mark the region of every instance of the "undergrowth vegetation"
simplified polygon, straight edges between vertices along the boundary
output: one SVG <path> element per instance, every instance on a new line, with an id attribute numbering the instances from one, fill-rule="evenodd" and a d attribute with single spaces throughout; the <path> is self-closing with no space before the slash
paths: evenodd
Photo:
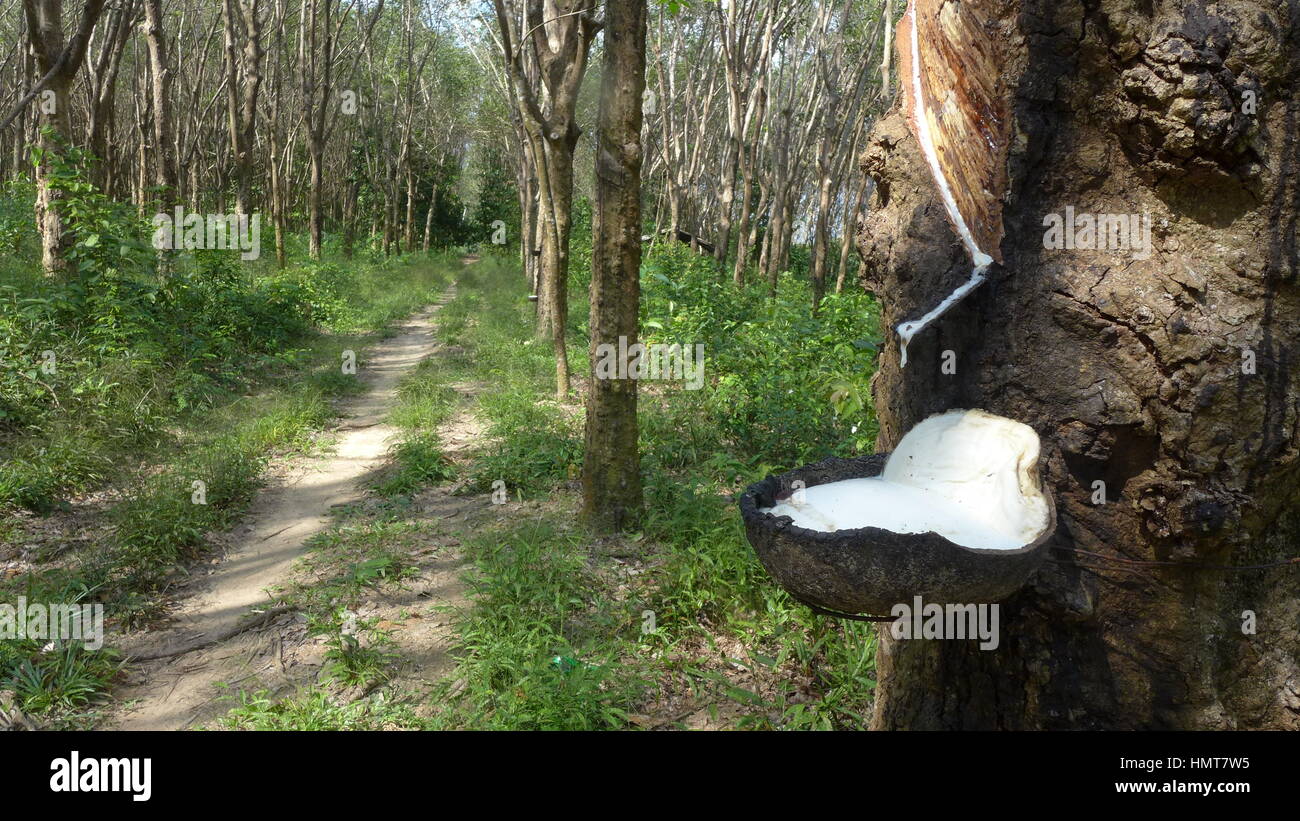
<path id="1" fill-rule="evenodd" d="M 874 686 L 874 629 L 860 624 L 833 622 L 814 616 L 773 584 L 748 547 L 732 496 L 749 482 L 805 461 L 871 450 L 876 429 L 866 397 L 878 339 L 877 311 L 871 298 L 857 290 L 826 297 L 817 316 L 809 316 L 810 293 L 805 279 L 782 276 L 774 300 L 764 284 L 738 290 L 708 260 L 682 248 L 658 248 L 642 266 L 643 323 L 645 341 L 704 346 L 706 379 L 698 392 L 672 382 L 642 384 L 640 422 L 646 513 L 641 529 L 620 549 L 644 563 L 644 572 L 625 578 L 592 538 L 572 522 L 572 507 L 561 503 L 550 514 L 475 537 L 465 548 L 477 567 L 472 576 L 474 606 L 459 625 L 464 653 L 455 677 L 462 688 L 440 720 L 454 726 L 569 729 L 628 726 L 632 716 L 689 691 L 739 714 L 735 727 L 809 727 L 862 726 Z M 475 461 L 475 481 L 481 490 L 503 480 L 512 496 L 553 496 L 572 489 L 581 460 L 582 413 L 549 400 L 552 372 L 547 347 L 532 343 L 530 315 L 518 275 L 502 264 L 481 264 L 443 313 L 467 369 L 456 378 L 477 378 L 486 386 L 477 403 L 491 434 Z M 570 351 L 586 354 L 585 307 L 576 293 Z M 707 663 L 730 638 L 746 649 L 744 657 Z M 746 688 L 724 674 L 729 666 L 746 669 Z M 585 373 L 586 362 L 574 361 L 574 373 Z"/>
<path id="2" fill-rule="evenodd" d="M 407 379 L 392 418 L 406 432 L 394 449 L 380 513 L 352 513 L 329 537 L 333 548 L 354 551 L 334 565 L 338 579 L 368 561 L 397 561 L 375 530 L 412 527 L 416 543 L 429 544 L 438 525 L 399 501 L 443 480 L 436 427 L 454 412 L 456 385 L 468 393 L 486 434 L 454 487 L 505 495 L 496 501 L 532 500 L 522 510 L 465 528 L 459 549 L 468 562 L 469 607 L 455 616 L 457 659 L 455 670 L 415 703 L 382 694 L 344 706 L 315 688 L 279 702 L 264 693 L 245 694 L 224 725 L 237 728 L 384 727 L 508 729 L 599 729 L 677 726 L 679 706 L 711 717 L 710 726 L 761 728 L 862 727 L 875 685 L 875 635 L 872 626 L 818 618 L 771 582 L 746 543 L 733 496 L 744 484 L 801 461 L 870 450 L 876 428 L 864 395 L 874 364 L 877 314 L 872 300 L 860 292 L 827 297 L 817 317 L 807 316 L 808 286 L 794 275 L 782 278 L 774 301 L 765 285 L 736 291 L 707 260 L 670 248 L 650 255 L 643 271 L 643 323 L 649 341 L 705 345 L 705 384 L 696 392 L 672 382 L 643 384 L 640 423 L 646 510 L 640 531 L 614 539 L 592 537 L 577 520 L 576 480 L 582 460 L 582 409 L 554 402 L 550 346 L 536 342 L 525 287 L 511 261 L 489 256 L 460 274 L 455 298 L 437 316 L 444 352 Z M 574 373 L 585 373 L 585 304 L 574 290 L 570 342 Z M 327 583 L 327 601 L 357 601 Z"/>
<path id="3" fill-rule="evenodd" d="M 206 533 L 229 526 L 251 497 L 271 459 L 318 446 L 320 432 L 334 416 L 332 400 L 363 390 L 355 371 L 345 371 L 343 362 L 364 363 L 364 348 L 393 321 L 432 301 L 457 263 L 452 255 L 389 257 L 360 250 L 352 260 L 333 252 L 322 261 L 308 259 L 294 236 L 290 265 L 280 270 L 273 258 L 243 261 L 237 251 L 156 252 L 149 241 L 152 228 L 129 205 L 113 202 L 85 181 L 85 157 L 74 150 L 57 162 L 55 185 L 61 189 L 72 242 L 67 273 L 50 276 L 42 272 L 31 216 L 31 186 L 13 183 L 0 197 L 0 383 L 0 522 L 0 560 L 21 556 L 25 573 L 0 581 L 4 600 L 102 602 L 112 623 L 131 625 L 158 613 L 160 590 L 203 550 Z M 59 721 L 88 708 L 118 668 L 111 650 L 71 650 L 74 645 L 0 641 L 0 691 L 12 690 L 25 711 Z M 43 529 L 42 516 L 79 513 L 89 499 L 106 532 L 89 550 L 30 551 L 18 542 Z"/>
<path id="4" fill-rule="evenodd" d="M 674 726 L 683 703 L 719 726 L 802 728 L 862 726 L 874 689 L 875 635 L 869 627 L 817 618 L 770 582 L 746 542 L 732 497 L 748 482 L 807 461 L 870 450 L 877 430 L 866 395 L 879 339 L 875 304 L 859 291 L 828 295 L 812 316 L 807 277 L 786 273 L 773 294 L 765 282 L 738 289 L 709 260 L 681 247 L 659 247 L 647 256 L 642 273 L 642 341 L 701 348 L 705 378 L 696 390 L 681 380 L 642 383 L 640 425 L 646 508 L 639 530 L 613 540 L 593 538 L 576 520 L 576 489 L 583 456 L 582 404 L 554 401 L 552 348 L 534 336 L 532 309 L 514 261 L 493 254 L 464 269 L 447 258 L 328 257 L 279 269 L 270 261 L 240 262 L 236 252 L 185 252 L 160 259 L 142 240 L 148 227 L 72 177 L 68 207 L 79 208 L 76 265 L 65 277 L 39 274 L 29 235 L 0 236 L 20 250 L 0 263 L 0 508 L 29 523 L 100 496 L 108 540 L 93 550 L 32 557 L 33 570 L 0 584 L 8 599 L 107 603 L 114 624 L 136 624 L 157 614 L 162 590 L 203 550 L 207 533 L 229 527 L 250 499 L 271 459 L 320 446 L 319 432 L 333 416 L 332 399 L 361 390 L 357 378 L 340 367 L 394 320 L 431 301 L 456 268 L 457 290 L 436 319 L 443 350 L 404 378 L 389 420 L 396 429 L 388 463 L 370 483 L 378 509 L 350 511 L 311 544 L 317 582 L 288 593 L 326 649 L 319 686 L 282 701 L 263 691 L 239 692 L 224 725 L 231 728 L 374 729 L 391 727 L 573 729 Z M 490 492 L 535 511 L 463 533 L 471 606 L 454 617 L 458 649 L 454 672 L 424 696 L 437 708 L 418 712 L 380 690 L 397 662 L 386 627 L 355 616 L 354 608 L 378 587 L 403 584 L 419 570 L 412 551 L 430 535 L 413 499 L 431 486 L 454 482 L 458 492 Z M 0 690 L 12 691 L 21 708 L 63 726 L 83 725 L 122 663 L 111 649 L 90 651 L 68 643 L 6 642 L 0 645 Z M 466 392 L 485 431 L 469 458 L 449 459 L 439 428 L 455 414 Z M 573 374 L 587 373 L 584 246 L 578 243 L 568 332 Z M 364 698 L 344 705 L 319 687 L 362 690 Z M 0 538 L 19 539 L 22 527 L 5 523 Z"/>

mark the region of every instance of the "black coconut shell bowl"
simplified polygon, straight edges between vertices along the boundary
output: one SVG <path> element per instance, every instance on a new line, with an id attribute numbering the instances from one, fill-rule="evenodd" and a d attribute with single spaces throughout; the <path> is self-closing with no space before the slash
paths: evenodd
<path id="1" fill-rule="evenodd" d="M 795 526 L 792 518 L 759 511 L 791 493 L 795 481 L 802 480 L 805 488 L 849 479 L 876 477 L 883 471 L 888 453 L 852 459 L 833 458 L 749 485 L 739 501 L 748 540 L 768 572 L 789 594 L 806 604 L 835 615 L 867 614 L 887 618 L 895 604 L 912 604 L 915 595 L 935 604 L 993 603 L 1005 599 L 1022 587 L 1046 557 L 1046 545 L 1056 528 L 1056 512 L 1050 492 L 1043 490 L 1049 506 L 1049 526 L 1037 540 L 1017 550 L 969 549 L 934 533 L 903 534 L 872 527 L 823 532 Z"/>

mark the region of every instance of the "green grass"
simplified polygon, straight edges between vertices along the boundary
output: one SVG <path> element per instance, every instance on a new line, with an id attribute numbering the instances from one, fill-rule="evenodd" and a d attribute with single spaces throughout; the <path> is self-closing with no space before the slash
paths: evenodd
<path id="1" fill-rule="evenodd" d="M 706 344 L 706 387 L 695 392 L 668 383 L 643 386 L 640 420 L 647 515 L 628 549 L 649 555 L 648 571 L 616 602 L 584 569 L 601 563 L 592 539 L 566 521 L 521 523 L 470 544 L 477 568 L 473 609 L 459 629 L 466 651 L 455 677 L 468 683 L 460 704 L 473 706 L 460 718 L 466 725 L 502 728 L 626 726 L 624 719 L 677 675 L 743 711 L 738 726 L 818 728 L 864 726 L 874 687 L 875 633 L 870 625 L 831 622 L 813 615 L 772 583 L 746 542 L 731 494 L 768 472 L 832 454 L 846 455 L 871 449 L 875 427 L 869 404 L 859 402 L 874 366 L 875 304 L 861 292 L 829 297 L 817 318 L 808 317 L 808 283 L 783 276 L 776 301 L 761 288 L 736 291 L 695 255 L 671 249 L 649 257 L 643 270 L 643 323 L 648 341 Z M 526 496 L 550 493 L 581 464 L 582 418 L 565 415 L 550 400 L 552 367 L 547 346 L 533 345 L 522 286 L 509 268 L 483 266 L 446 309 L 479 379 L 489 386 L 479 403 L 494 441 L 483 449 L 474 468 L 480 485 L 499 477 Z M 735 662 L 769 684 L 762 695 L 731 685 L 718 667 L 700 667 L 691 656 L 723 634 L 738 637 L 749 653 Z M 586 367 L 585 303 L 575 292 L 569 345 L 575 373 Z M 559 689 L 560 673 L 547 659 L 556 655 L 581 660 Z M 657 630 L 643 636 L 641 613 L 654 612 Z M 818 697 L 800 699 L 796 682 L 806 682 Z"/>
<path id="2" fill-rule="evenodd" d="M 402 583 L 415 572 L 409 555 L 426 537 L 423 526 L 400 515 L 401 504 L 387 503 L 376 506 L 346 506 L 332 527 L 308 541 L 309 552 L 300 565 L 304 581 L 284 592 L 281 598 L 306 614 L 309 636 L 323 637 L 327 648 L 320 684 L 374 686 L 388 679 L 395 660 L 388 634 L 375 620 L 356 617 L 355 609 L 375 590 Z"/>
<path id="3" fill-rule="evenodd" d="M 376 484 L 377 491 L 383 496 L 408 496 L 422 488 L 455 477 L 454 466 L 441 451 L 438 435 L 434 431 L 407 436 L 392 449 L 393 468 Z"/>
<path id="4" fill-rule="evenodd" d="M 369 589 L 404 578 L 410 567 L 408 553 L 420 542 L 422 529 L 418 523 L 407 520 L 392 508 L 381 508 L 367 516 L 350 506 L 341 510 L 341 519 L 329 529 L 308 541 L 309 552 L 304 560 L 304 572 L 315 579 L 311 584 L 300 586 L 289 592 L 287 600 L 296 604 L 311 617 L 322 621 L 334 617 L 339 607 L 355 607 Z"/>
<path id="5" fill-rule="evenodd" d="M 272 340 L 247 338 L 201 368 L 159 356 L 153 341 L 141 336 L 117 358 L 67 335 L 68 370 L 57 392 L 46 396 L 4 394 L 5 408 L 17 401 L 46 402 L 46 407 L 28 408 L 20 425 L 12 413 L 0 420 L 0 512 L 22 506 L 41 514 L 68 508 L 74 494 L 106 486 L 117 487 L 122 498 L 107 511 L 110 541 L 0 585 L 2 601 L 25 595 L 33 602 L 97 601 L 105 604 L 108 618 L 126 626 L 155 616 L 161 603 L 157 591 L 204 551 L 206 534 L 230 526 L 251 499 L 270 460 L 319 447 L 319 433 L 334 417 L 333 401 L 365 390 L 359 379 L 340 368 L 345 350 L 362 356 L 388 324 L 433 301 L 459 263 L 447 257 L 374 260 L 348 268 L 309 263 L 287 272 L 246 269 L 231 274 L 250 284 L 244 293 L 282 293 L 289 286 L 320 289 L 300 304 L 308 313 L 285 321 L 304 323 L 296 331 Z M 14 689 L 22 710 L 59 725 L 78 726 L 93 722 L 95 707 L 118 670 L 117 656 L 108 648 L 90 652 L 71 645 L 43 651 L 38 642 L 0 642 L 0 689 Z M 341 634 L 330 660 L 341 677 L 356 680 L 381 670 L 386 659 L 373 645 L 352 648 Z M 5 524 L 0 533 L 7 540 L 21 537 L 18 524 Z M 429 454 L 419 454 L 412 470 L 432 470 Z M 24 287 L 19 276 L 8 292 L 11 299 Z M 52 327 L 36 328 L 48 338 L 63 331 Z M 239 328 L 223 325 L 221 332 L 238 338 Z M 85 394 L 100 396 L 92 402 L 66 398 Z M 101 396 L 85 386 L 106 385 Z M 37 314 L 34 319 L 54 321 L 54 314 Z"/>
<path id="6" fill-rule="evenodd" d="M 0 642 L 0 690 L 13 691 L 16 707 L 40 720 L 45 727 L 53 729 L 78 729 L 92 721 L 104 694 L 121 670 L 120 655 L 111 648 L 87 649 L 82 642 L 16 638 Z M 81 579 L 73 576 L 51 574 L 44 577 L 29 577 L 22 579 L 22 586 L 0 599 L 14 605 L 19 595 L 29 603 L 56 603 L 72 605 L 88 602 L 93 591 L 87 589 Z"/>
<path id="7" fill-rule="evenodd" d="M 194 445 L 187 433 L 221 425 L 223 410 L 253 394 L 299 390 L 335 398 L 357 391 L 358 381 L 339 368 L 343 351 L 359 349 L 388 325 L 429 301 L 458 263 L 446 257 L 416 257 L 366 262 L 304 262 L 285 271 L 265 270 L 224 259 L 181 257 L 176 271 L 161 285 L 150 272 L 114 279 L 111 283 L 49 282 L 33 275 L 30 268 L 12 269 L 13 277 L 0 285 L 0 355 L 10 367 L 0 368 L 0 508 L 18 506 L 44 513 L 64 505 L 67 498 L 131 477 L 138 469 L 138 453 L 159 453 L 163 460 Z M 36 363 L 41 350 L 52 351 L 58 366 L 50 376 L 21 363 Z"/>
<path id="8" fill-rule="evenodd" d="M 537 499 L 541 507 L 461 534 L 471 606 L 456 616 L 457 665 L 424 699 L 433 716 L 416 719 L 407 692 L 341 706 L 315 690 L 279 702 L 263 693 L 247 696 L 223 726 L 242 728 L 620 729 L 646 725 L 642 712 L 661 702 L 687 697 L 727 727 L 762 729 L 861 728 L 868 722 L 875 685 L 876 630 L 872 625 L 823 619 L 789 598 L 765 573 L 746 541 L 732 496 L 747 483 L 804 460 L 869 451 L 876 430 L 865 387 L 874 367 L 875 304 L 861 292 L 828 298 L 818 318 L 808 316 L 808 284 L 783 276 L 776 301 L 766 298 L 765 287 L 736 292 L 696 257 L 669 250 L 646 260 L 643 325 L 654 340 L 707 344 L 706 386 L 697 392 L 670 385 L 644 386 L 640 418 L 646 512 L 639 531 L 614 540 L 596 539 L 576 521 L 577 498 L 570 485 L 582 458 L 582 413 L 554 404 L 550 345 L 535 343 L 524 285 L 510 261 L 489 257 L 460 276 L 457 295 L 438 315 L 440 337 L 463 351 L 438 358 L 407 381 L 393 418 L 405 433 L 392 452 L 391 488 L 406 493 L 443 480 L 435 431 L 456 406 L 450 384 L 467 381 L 481 387 L 475 409 L 489 428 L 466 476 L 478 491 L 504 480 L 511 499 Z M 368 588 L 351 580 L 358 567 L 382 567 L 433 525 L 403 504 L 400 493 L 385 500 L 380 513 L 349 512 L 328 542 L 335 553 L 317 595 L 324 601 L 361 601 Z M 581 277 L 575 277 L 569 345 L 575 374 L 586 368 L 585 307 Z M 631 557 L 639 573 L 629 576 L 618 556 Z"/>
<path id="9" fill-rule="evenodd" d="M 873 429 L 869 408 L 854 408 L 842 394 L 844 372 L 853 371 L 851 386 L 864 385 L 872 367 L 871 347 L 840 343 L 845 324 L 872 329 L 874 306 L 860 294 L 833 299 L 816 322 L 800 318 L 806 289 L 787 278 L 775 306 L 748 294 L 723 299 L 697 280 L 712 272 L 680 269 L 671 293 L 687 299 L 668 322 L 655 322 L 669 340 L 703 309 L 689 298 L 718 299 L 709 316 L 734 309 L 726 340 L 715 334 L 707 387 L 697 392 L 654 386 L 643 394 L 641 430 L 647 509 L 641 532 L 627 539 L 624 549 L 645 554 L 647 571 L 620 592 L 608 579 L 609 561 L 573 518 L 573 496 L 562 488 L 581 463 L 581 419 L 550 401 L 552 370 L 549 347 L 535 344 L 522 285 L 508 264 L 488 259 L 461 281 L 457 296 L 440 314 L 441 335 L 466 352 L 420 381 L 419 395 L 442 396 L 435 381 L 472 380 L 484 386 L 476 409 L 488 424 L 488 439 L 476 454 L 471 477 L 481 491 L 503 479 L 513 498 L 549 498 L 555 510 L 466 539 L 463 549 L 475 566 L 469 577 L 473 605 L 456 623 L 460 652 L 457 669 L 429 698 L 441 707 L 427 726 L 492 729 L 589 729 L 630 727 L 630 717 L 657 696 L 671 694 L 685 680 L 703 703 L 730 705 L 736 727 L 821 729 L 865 726 L 875 685 L 875 632 L 870 625 L 833 622 L 814 616 L 772 583 L 746 543 L 731 494 L 748 482 L 799 459 L 867 449 Z M 754 352 L 785 343 L 789 334 L 805 335 L 797 361 L 774 366 L 796 368 L 785 394 L 767 391 L 766 369 L 752 367 Z M 701 658 L 724 637 L 735 637 L 746 650 L 741 658 Z M 645 281 L 649 310 L 664 305 L 667 286 L 652 276 Z M 576 373 L 586 364 L 580 319 L 570 342 Z M 813 423 L 788 429 L 793 408 L 814 408 Z M 762 688 L 735 684 L 734 668 L 746 669 Z M 781 446 L 759 451 L 750 443 L 783 436 Z M 643 633 L 645 612 L 654 613 L 655 630 Z M 741 408 L 743 421 L 721 409 Z M 582 316 L 581 298 L 575 295 L 574 313 Z"/>
<path id="10" fill-rule="evenodd" d="M 409 497 L 424 487 L 454 478 L 455 470 L 450 460 L 443 454 L 437 429 L 454 411 L 457 392 L 442 381 L 443 377 L 438 372 L 439 363 L 433 359 L 425 359 L 398 386 L 397 401 L 387 420 L 401 431 L 399 440 L 390 450 L 390 463 L 373 484 L 379 495 L 390 497 Z"/>
<path id="11" fill-rule="evenodd" d="M 239 705 L 233 708 L 219 723 L 222 729 L 269 731 L 279 730 L 300 731 L 367 731 L 420 728 L 421 724 L 409 706 L 386 703 L 381 696 L 340 705 L 326 690 L 312 688 L 291 698 L 275 699 L 266 691 L 238 694 Z"/>
<path id="12" fill-rule="evenodd" d="M 102 555 L 103 565 L 95 567 L 122 597 L 154 590 L 168 571 L 181 569 L 180 564 L 197 557 L 203 546 L 205 532 L 227 528 L 251 499 L 272 456 L 302 452 L 311 444 L 313 434 L 334 418 L 328 394 L 308 383 L 302 392 L 266 397 L 255 410 L 238 401 L 239 409 L 250 414 L 220 434 L 179 452 L 174 460 L 155 473 L 140 479 L 124 500 L 109 512 L 115 531 L 110 549 Z"/>
<path id="13" fill-rule="evenodd" d="M 587 730 L 623 727 L 628 710 L 644 686 L 634 667 L 619 663 L 627 638 L 638 635 L 628 624 L 586 571 L 584 534 L 561 529 L 551 522 L 531 522 L 503 532 L 486 534 L 467 543 L 466 552 L 476 565 L 469 577 L 474 607 L 462 615 L 456 627 L 463 656 L 454 676 L 462 687 L 439 717 L 439 726 L 462 728 Z"/>

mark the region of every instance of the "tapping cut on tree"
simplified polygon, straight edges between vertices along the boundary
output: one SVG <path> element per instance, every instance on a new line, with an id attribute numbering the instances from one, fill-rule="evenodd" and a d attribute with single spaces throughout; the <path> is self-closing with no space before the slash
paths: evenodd
<path id="1" fill-rule="evenodd" d="M 993 0 L 910 0 L 898 30 L 898 43 L 902 110 L 927 162 L 948 218 L 975 267 L 969 279 L 919 319 L 899 324 L 896 329 L 900 341 L 901 367 L 907 364 L 907 347 L 911 339 L 982 284 L 992 263 L 1002 261 L 1000 246 L 1003 235 L 1002 200 L 1007 188 L 1006 168 L 1011 122 L 1002 79 L 1003 59 L 996 39 L 988 29 L 995 18 Z"/>

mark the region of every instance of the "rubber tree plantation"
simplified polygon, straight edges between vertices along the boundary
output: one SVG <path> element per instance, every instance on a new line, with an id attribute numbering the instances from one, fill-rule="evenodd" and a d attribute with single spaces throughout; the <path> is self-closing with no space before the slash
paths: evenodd
<path id="1" fill-rule="evenodd" d="M 136 754 L 9 730 L 649 731 L 662 730 L 1300 730 L 1300 249 L 1300 0 L 0 0 L 0 745 L 7 743 L 4 792 L 131 792 L 142 802 L 246 792 L 212 788 L 230 767 L 225 737 L 301 797 L 371 795 L 350 776 L 319 789 L 321 763 L 355 759 L 351 736 L 141 734 Z M 965 762 L 1012 761 L 1019 780 L 1108 792 L 1116 776 L 1138 791 L 1265 792 L 1272 752 L 1229 780 L 1181 757 L 1180 744 L 1221 763 L 1282 734 L 1039 733 L 1033 756 L 1013 734 L 896 735 L 850 761 L 960 795 Z M 368 738 L 387 791 L 429 784 L 427 739 L 397 732 Z M 582 770 L 548 780 L 591 804 L 590 786 L 626 783 Z M 561 736 L 519 771 L 573 758 Z M 941 771 L 906 765 L 942 748 Z"/>

